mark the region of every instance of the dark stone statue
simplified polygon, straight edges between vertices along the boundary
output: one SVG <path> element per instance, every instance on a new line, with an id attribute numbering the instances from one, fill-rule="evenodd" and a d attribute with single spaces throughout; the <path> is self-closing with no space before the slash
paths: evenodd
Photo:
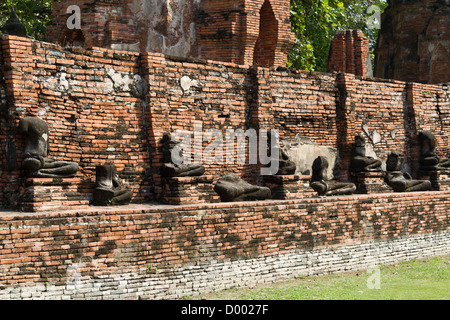
<path id="1" fill-rule="evenodd" d="M 319 196 L 347 195 L 353 194 L 356 190 L 356 185 L 352 183 L 339 182 L 334 180 L 325 180 L 324 173 L 328 168 L 329 164 L 326 158 L 322 156 L 318 156 L 313 163 L 312 168 L 312 174 L 310 186 L 317 192 Z"/>
<path id="2" fill-rule="evenodd" d="M 26 135 L 26 144 L 24 152 L 24 158 L 22 167 L 28 176 L 34 178 L 68 178 L 73 177 L 76 175 L 78 168 L 78 164 L 73 162 L 59 161 L 51 158 L 47 158 L 49 146 L 48 127 L 46 123 L 42 119 L 35 117 L 25 117 L 19 121 L 19 132 Z"/>
<path id="3" fill-rule="evenodd" d="M 276 150 L 278 150 L 279 154 L 278 158 L 279 166 L 277 173 L 274 175 L 294 175 L 296 171 L 296 164 L 292 161 L 289 158 L 289 157 L 285 151 L 281 148 L 279 144 L 277 144 Z M 268 152 L 272 152 L 271 144 L 272 146 L 272 138 L 276 138 L 272 136 L 272 131 L 268 131 L 267 134 Z"/>
<path id="4" fill-rule="evenodd" d="M 3 26 L 1 30 L 3 34 L 25 37 L 27 36 L 26 28 L 24 26 L 20 21 L 17 16 L 15 11 L 12 9 L 10 14 L 10 18 L 6 21 L 5 25 Z"/>
<path id="5" fill-rule="evenodd" d="M 178 144 L 172 141 L 169 134 L 164 134 L 162 141 L 162 149 L 164 160 L 163 166 L 161 168 L 161 173 L 163 177 L 177 177 L 200 176 L 205 173 L 205 167 L 199 164 L 177 164 L 173 163 L 172 158 L 172 152 L 173 148 Z"/>
<path id="6" fill-rule="evenodd" d="M 279 151 L 280 154 L 279 159 L 279 169 L 276 175 L 294 175 L 296 171 L 296 164 L 292 161 L 291 161 L 286 153 L 281 149 Z"/>
<path id="7" fill-rule="evenodd" d="M 426 171 L 442 170 L 446 170 L 450 169 L 450 159 L 446 158 L 441 158 L 436 155 L 436 151 L 437 141 L 435 137 L 431 132 L 427 131 L 420 131 L 419 134 L 419 139 L 421 148 L 419 164 L 420 164 L 420 169 Z"/>
<path id="8" fill-rule="evenodd" d="M 405 160 L 403 154 L 399 152 L 394 150 L 388 157 L 386 164 L 386 168 L 387 172 L 385 178 L 385 182 L 396 192 L 430 191 L 432 186 L 430 181 L 426 180 L 414 180 L 409 173 L 404 173 L 401 171 L 404 165 Z"/>
<path id="9" fill-rule="evenodd" d="M 126 189 L 122 189 L 118 180 L 115 167 L 113 165 L 105 164 L 106 165 L 96 166 L 96 183 L 94 193 L 94 200 L 93 204 L 96 206 L 119 205 L 125 205 L 130 203 L 132 196 L 132 192 Z"/>
<path id="10" fill-rule="evenodd" d="M 358 134 L 355 138 L 355 145 L 352 158 L 350 167 L 352 172 L 377 172 L 381 171 L 381 167 L 382 163 L 380 160 L 367 156 L 366 157 L 365 138 Z"/>
<path id="11" fill-rule="evenodd" d="M 220 198 L 222 202 L 250 201 L 262 200 L 271 199 L 271 192 L 269 188 L 260 186 L 252 185 L 245 181 L 235 174 L 228 174 L 218 180 L 214 188 L 217 194 L 219 194 Z"/>
<path id="12" fill-rule="evenodd" d="M 190 164 L 183 164 L 179 165 L 172 163 L 164 163 L 161 169 L 161 172 L 164 177 L 185 177 L 200 176 L 204 174 L 205 170 L 205 169 L 202 165 Z"/>

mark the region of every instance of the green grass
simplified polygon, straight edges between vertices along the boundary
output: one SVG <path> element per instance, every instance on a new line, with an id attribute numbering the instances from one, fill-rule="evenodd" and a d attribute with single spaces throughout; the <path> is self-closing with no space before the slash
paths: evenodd
<path id="1" fill-rule="evenodd" d="M 370 280 L 376 279 L 376 273 L 369 271 L 303 277 L 296 280 L 251 288 L 237 288 L 211 294 L 184 298 L 188 299 L 227 300 L 446 300 L 450 299 L 450 255 L 419 260 L 413 260 L 388 266 L 379 266 L 379 288 L 373 285 L 378 283 Z"/>

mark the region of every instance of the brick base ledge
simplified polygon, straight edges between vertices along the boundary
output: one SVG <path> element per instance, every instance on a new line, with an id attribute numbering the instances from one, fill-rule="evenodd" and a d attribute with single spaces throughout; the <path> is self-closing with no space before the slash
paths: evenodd
<path id="1" fill-rule="evenodd" d="M 174 205 L 158 203 L 153 203 L 133 204 L 122 206 L 118 206 L 100 207 L 90 206 L 84 209 L 65 210 L 57 212 L 53 211 L 45 212 L 25 212 L 5 210 L 0 210 L 0 222 L 3 219 L 9 219 L 13 217 L 30 216 L 36 217 L 38 216 L 47 217 L 69 216 L 74 214 L 78 216 L 82 215 L 115 214 L 129 214 L 170 212 L 173 210 L 178 212 L 225 208 L 245 208 L 262 207 L 278 205 L 312 204 L 329 203 L 339 203 L 351 201 L 359 201 L 366 202 L 371 200 L 388 199 L 408 200 L 413 199 L 422 199 L 438 197 L 448 195 L 450 196 L 450 189 L 443 191 L 435 191 L 400 193 L 363 194 L 357 194 L 345 196 L 337 196 L 323 197 L 315 196 L 302 199 L 253 201 L 239 202 L 213 203 Z"/>
<path id="2" fill-rule="evenodd" d="M 134 266 L 124 267 L 114 272 L 100 274 L 94 277 L 84 276 L 62 284 L 51 283 L 0 288 L 0 300 L 21 299 L 41 300 L 45 299 L 78 300 L 124 299 L 131 300 L 158 300 L 177 299 L 187 296 L 195 296 L 238 287 L 246 287 L 296 279 L 298 277 L 355 271 L 362 271 L 361 276 L 368 280 L 377 266 L 450 254 L 450 232 L 442 232 L 390 240 L 375 241 L 359 244 L 345 245 L 307 250 L 294 250 L 288 253 L 235 261 L 208 261 L 202 264 L 169 270 L 155 268 L 147 273 Z M 72 272 L 76 272 L 89 266 L 90 262 L 81 262 L 72 266 Z M 381 277 L 380 286 L 384 286 Z"/>
<path id="3" fill-rule="evenodd" d="M 127 298 L 166 299 L 207 292 L 212 290 L 295 277 L 304 273 L 335 272 L 365 268 L 368 263 L 386 263 L 405 259 L 448 254 L 450 246 L 449 216 L 450 208 L 450 191 L 432 192 L 376 194 L 335 197 L 176 206 L 155 204 L 73 210 L 64 212 L 31 213 L 0 212 L 0 299 L 41 299 L 45 298 L 76 299 L 122 299 Z"/>

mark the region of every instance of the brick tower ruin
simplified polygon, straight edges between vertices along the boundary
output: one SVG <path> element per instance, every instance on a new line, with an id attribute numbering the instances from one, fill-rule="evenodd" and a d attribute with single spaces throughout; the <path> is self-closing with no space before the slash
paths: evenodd
<path id="1" fill-rule="evenodd" d="M 345 30 L 337 33 L 331 43 L 327 72 L 342 72 L 349 73 L 364 77 L 373 75 L 369 49 L 369 40 L 366 38 L 361 30 Z"/>
<path id="2" fill-rule="evenodd" d="M 148 0 L 64 0 L 55 3 L 53 9 L 53 25 L 48 28 L 47 41 L 65 46 L 100 47 L 105 48 L 146 52 L 156 52 L 178 57 L 197 58 L 251 65 L 267 66 L 285 66 L 288 52 L 294 41 L 289 16 L 290 1 L 286 0 L 237 0 L 229 1 L 207 0 L 168 0 L 164 1 Z M 66 22 L 72 14 L 68 9 L 72 5 L 79 6 L 81 17 L 81 29 L 69 29 Z"/>
<path id="3" fill-rule="evenodd" d="M 388 0 L 389 5 L 382 15 L 381 27 L 378 46 L 376 51 L 375 68 L 374 73 L 376 77 L 406 81 L 426 83 L 444 83 L 450 81 L 450 0 Z"/>

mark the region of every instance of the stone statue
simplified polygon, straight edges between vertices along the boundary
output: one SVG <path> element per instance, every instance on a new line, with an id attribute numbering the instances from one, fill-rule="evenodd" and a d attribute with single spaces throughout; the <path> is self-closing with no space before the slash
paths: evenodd
<path id="1" fill-rule="evenodd" d="M 279 162 L 279 168 L 276 174 L 274 175 L 294 175 L 296 171 L 296 164 L 292 161 L 289 158 L 289 157 L 285 151 L 277 144 L 276 150 L 278 150 L 279 154 L 278 160 Z M 268 148 L 270 152 L 272 150 L 271 146 L 272 132 L 268 130 L 267 135 L 267 142 L 269 147 Z"/>
<path id="2" fill-rule="evenodd" d="M 219 179 L 214 187 L 214 189 L 219 196 L 222 202 L 250 201 L 271 199 L 271 192 L 269 188 L 260 186 L 252 185 L 245 181 L 235 174 L 228 174 L 223 177 Z"/>
<path id="3" fill-rule="evenodd" d="M 310 186 L 317 192 L 319 196 L 347 195 L 353 194 L 356 190 L 356 185 L 352 183 L 339 182 L 334 180 L 325 180 L 324 174 L 328 168 L 329 164 L 326 158 L 322 156 L 318 156 L 313 163 L 312 168 L 312 174 Z"/>
<path id="4" fill-rule="evenodd" d="M 431 132 L 427 131 L 419 131 L 419 139 L 421 148 L 419 164 L 420 164 L 420 169 L 426 171 L 443 170 L 450 169 L 450 159 L 446 158 L 441 158 L 436 155 L 436 151 L 437 141 L 435 137 Z"/>
<path id="5" fill-rule="evenodd" d="M 382 163 L 380 160 L 367 156 L 366 155 L 365 140 L 363 136 L 357 135 L 355 138 L 355 145 L 354 149 L 350 167 L 352 172 L 377 172 L 381 171 L 381 167 Z"/>
<path id="6" fill-rule="evenodd" d="M 172 152 L 173 148 L 177 145 L 174 141 L 172 141 L 169 134 L 164 134 L 162 140 L 162 149 L 164 160 L 163 166 L 161 168 L 161 173 L 163 177 L 180 177 L 195 176 L 199 176 L 203 175 L 205 171 L 205 167 L 199 164 L 177 164 L 173 163 L 172 158 Z"/>
<path id="7" fill-rule="evenodd" d="M 94 193 L 94 200 L 93 204 L 96 206 L 119 205 L 125 205 L 130 203 L 132 196 L 132 192 L 127 189 L 122 189 L 118 180 L 115 167 L 113 165 L 105 164 L 106 165 L 96 166 L 96 183 Z"/>
<path id="8" fill-rule="evenodd" d="M 404 173 L 401 171 L 404 165 L 405 160 L 403 154 L 395 150 L 394 149 L 388 157 L 386 164 L 386 168 L 387 172 L 385 178 L 385 182 L 396 192 L 430 191 L 432 186 L 430 181 L 426 180 L 413 180 L 409 173 Z"/>
<path id="9" fill-rule="evenodd" d="M 26 144 L 24 152 L 24 158 L 22 167 L 28 176 L 34 178 L 68 178 L 73 177 L 76 175 L 78 168 L 78 164 L 73 162 L 59 161 L 51 158 L 47 158 L 49 146 L 48 127 L 46 123 L 41 119 L 37 117 L 25 117 L 19 121 L 19 132 L 26 135 Z"/>
<path id="10" fill-rule="evenodd" d="M 279 161 L 279 169 L 276 175 L 294 175 L 296 171 L 296 164 L 292 161 L 291 161 L 286 153 L 281 149 L 278 151 L 280 152 Z"/>
<path id="11" fill-rule="evenodd" d="M 27 36 L 26 28 L 24 26 L 20 21 L 18 18 L 14 9 L 12 9 L 10 14 L 10 18 L 6 21 L 5 25 L 3 26 L 1 30 L 3 34 L 16 36 L 25 37 Z"/>

